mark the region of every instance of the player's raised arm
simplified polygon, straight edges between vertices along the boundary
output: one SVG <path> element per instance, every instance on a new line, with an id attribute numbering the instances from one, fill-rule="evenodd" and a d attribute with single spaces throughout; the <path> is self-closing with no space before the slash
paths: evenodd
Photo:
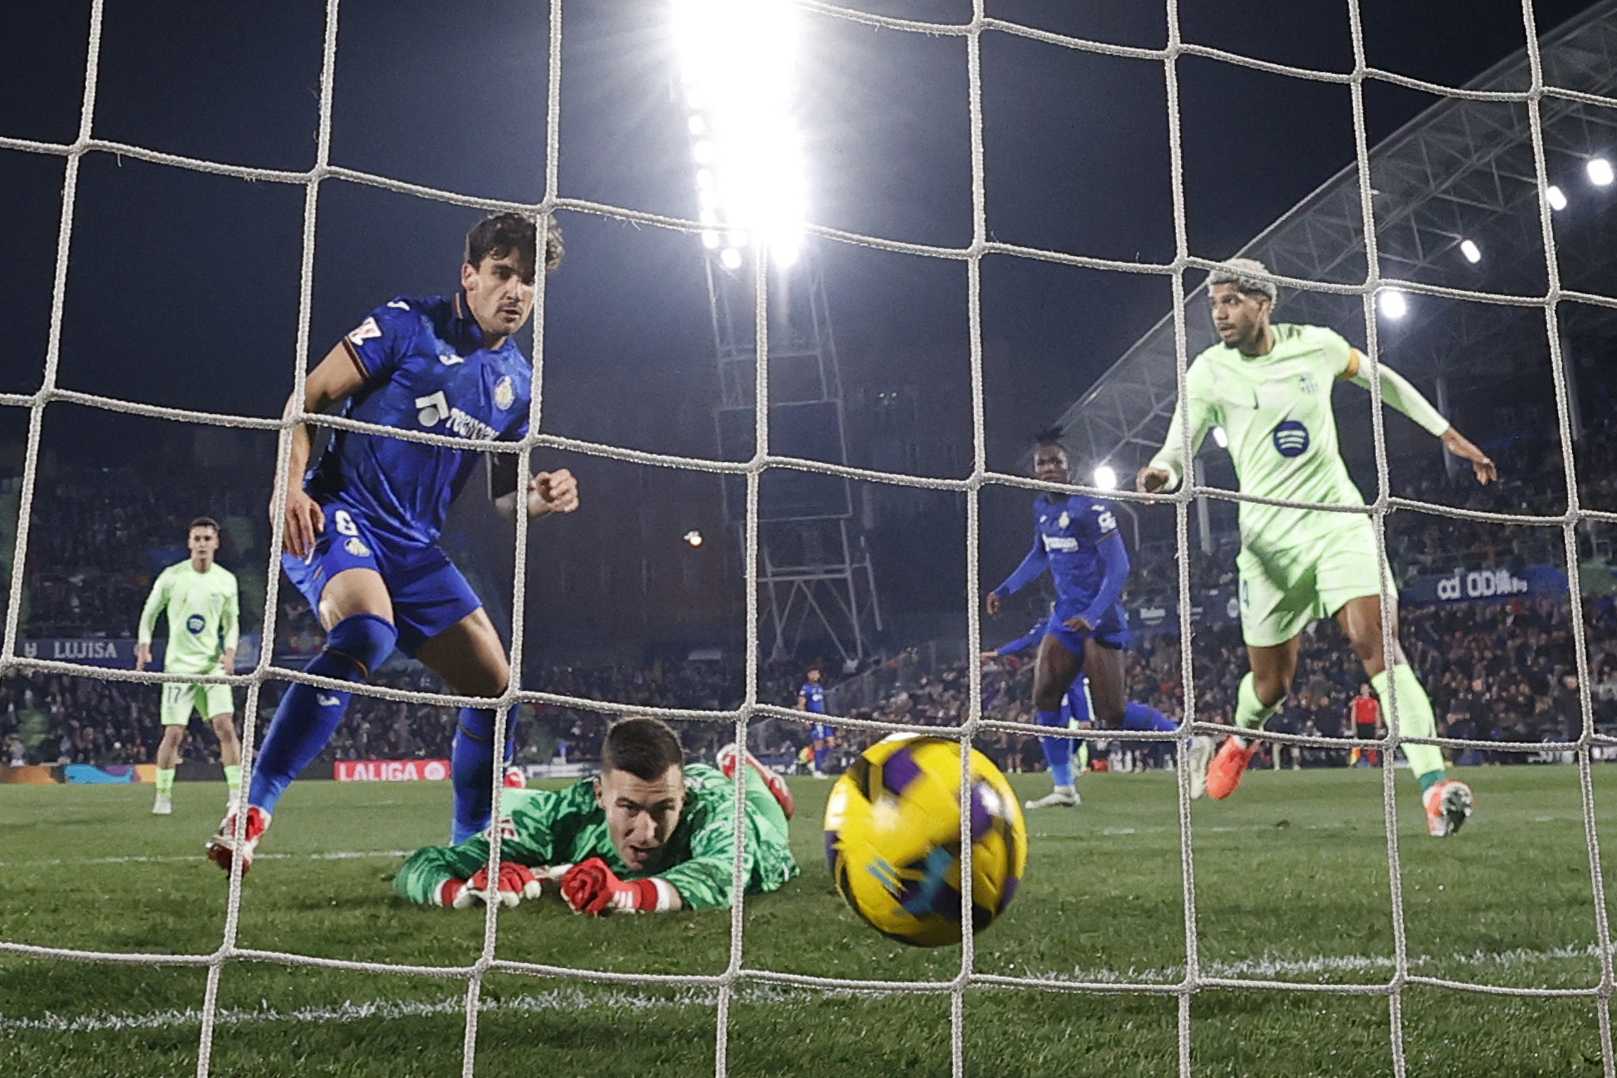
<path id="1" fill-rule="evenodd" d="M 301 559 L 308 556 L 325 524 L 323 508 L 303 490 L 303 480 L 312 451 L 312 436 L 308 423 L 299 423 L 291 429 L 292 442 L 286 475 L 287 489 L 283 550 Z M 343 401 L 363 387 L 366 377 L 345 338 L 307 375 L 301 411 L 305 414 L 323 413 Z M 282 418 L 291 418 L 297 411 L 295 398 L 290 396 Z"/>
<path id="2" fill-rule="evenodd" d="M 1008 578 L 985 597 L 985 610 L 991 616 L 997 616 L 1002 598 L 1015 593 L 1042 574 L 1049 566 L 1049 557 L 1040 536 L 1035 532 L 1032 548 Z"/>
<path id="3" fill-rule="evenodd" d="M 1389 366 L 1353 349 L 1345 366 L 1338 376 L 1369 391 L 1374 373 L 1379 373 L 1382 398 L 1386 403 L 1441 439 L 1450 452 L 1471 464 L 1476 480 L 1483 486 L 1497 478 L 1497 467 L 1491 459 L 1458 431 L 1420 392 L 1414 385 Z"/>
<path id="4" fill-rule="evenodd" d="M 527 487 L 526 508 L 529 516 L 535 518 L 555 513 L 571 513 L 580 506 L 577 480 L 567 468 L 553 471 L 536 473 L 531 476 Z M 488 490 L 491 501 L 503 515 L 514 515 L 517 502 L 517 461 L 514 453 L 496 453 L 490 455 L 488 469 Z"/>
<path id="5" fill-rule="evenodd" d="M 1144 494 L 1170 491 L 1180 485 L 1186 467 L 1181 436 L 1181 425 L 1187 415 L 1190 427 L 1192 458 L 1199 449 L 1206 435 L 1213 425 L 1212 407 L 1200 394 L 1195 383 L 1187 376 L 1186 396 L 1176 403 L 1164 444 L 1145 467 L 1137 474 L 1136 489 Z"/>

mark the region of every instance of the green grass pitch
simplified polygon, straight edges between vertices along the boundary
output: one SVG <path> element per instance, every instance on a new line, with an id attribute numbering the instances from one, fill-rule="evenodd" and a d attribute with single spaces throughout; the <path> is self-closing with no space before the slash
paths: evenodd
<path id="1" fill-rule="evenodd" d="M 1330 985 L 1388 983 L 1395 946 L 1379 771 L 1253 773 L 1229 802 L 1193 804 L 1197 931 L 1203 975 Z M 1470 769 L 1479 813 L 1456 838 L 1427 838 L 1408 774 L 1399 774 L 1398 836 L 1412 973 L 1488 985 L 1589 990 L 1601 980 L 1589 855 L 1575 767 Z M 0 941 L 110 951 L 209 954 L 224 932 L 225 877 L 200 855 L 222 803 L 222 785 L 179 785 L 173 817 L 150 817 L 150 787 L 0 787 Z M 1177 983 L 1186 965 L 1183 878 L 1173 775 L 1087 775 L 1081 808 L 1031 812 L 1029 871 L 1010 911 L 976 940 L 976 972 L 1094 982 Z M 393 897 L 388 880 L 404 850 L 443 838 L 448 819 L 448 785 L 300 783 L 288 794 L 244 890 L 240 946 L 392 964 L 467 965 L 478 957 L 485 927 L 481 913 L 409 907 Z M 464 981 L 233 961 L 223 972 L 212 1071 L 221 1076 L 459 1074 L 462 1060 Z M 16 1075 L 191 1075 L 196 1069 L 205 969 L 75 962 L 0 953 L 0 1060 Z M 486 980 L 478 1038 L 477 1073 L 600 1076 L 713 1074 L 718 1005 L 708 990 L 495 973 Z M 729 1008 L 728 1070 L 735 1075 L 946 1075 L 950 1072 L 949 995 L 829 992 L 744 982 Z M 1171 994 L 971 988 L 964 997 L 964 1059 L 971 1075 L 1176 1075 L 1179 1001 Z M 1389 998 L 1338 992 L 1206 988 L 1191 999 L 1191 1059 L 1196 1075 L 1364 1075 L 1393 1073 Z M 1592 997 L 1526 998 L 1414 985 L 1402 994 L 1402 1048 L 1410 1076 L 1601 1074 L 1598 1001 Z M 913 950 L 875 936 L 831 893 L 818 821 L 831 783 L 793 780 L 799 806 L 793 840 L 804 875 L 784 890 L 746 903 L 743 967 L 832 977 L 937 982 L 959 973 L 960 949 Z M 500 917 L 499 958 L 628 973 L 717 975 L 730 959 L 730 918 L 717 913 L 584 919 L 549 896 Z M 1595 769 L 1597 809 L 1612 790 L 1617 771 Z M 1023 797 L 1047 790 L 1043 776 L 1012 776 Z"/>

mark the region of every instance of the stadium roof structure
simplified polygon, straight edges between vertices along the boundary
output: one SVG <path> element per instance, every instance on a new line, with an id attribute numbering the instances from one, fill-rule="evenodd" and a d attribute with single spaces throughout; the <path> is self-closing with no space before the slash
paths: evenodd
<path id="1" fill-rule="evenodd" d="M 1536 364 L 1547 371 L 1548 335 L 1543 300 L 1549 289 L 1529 108 L 1525 100 L 1499 100 L 1497 94 L 1524 95 L 1532 88 L 1530 59 L 1525 49 L 1468 83 L 1461 92 L 1497 96 L 1444 98 L 1369 151 L 1370 175 L 1381 279 L 1410 283 L 1406 317 L 1378 321 L 1379 348 L 1400 371 L 1427 389 L 1441 375 L 1451 392 L 1466 393 Z M 1578 226 L 1591 215 L 1586 164 L 1606 152 L 1617 154 L 1617 0 L 1604 0 L 1540 40 L 1543 94 L 1538 103 L 1548 182 L 1571 194 L 1571 212 L 1556 212 L 1553 226 L 1561 290 L 1609 296 L 1617 249 L 1604 228 Z M 1279 277 L 1359 288 L 1359 293 L 1282 289 L 1279 320 L 1330 326 L 1357 343 L 1366 341 L 1364 288 L 1368 278 L 1358 167 L 1353 162 L 1256 237 L 1239 254 L 1260 259 Z M 1175 332 L 1171 310 L 1061 416 L 1069 447 L 1129 475 L 1165 440 L 1177 391 Z M 1187 278 L 1186 359 L 1215 342 L 1200 288 L 1190 288 Z M 1564 333 L 1568 321 L 1617 323 L 1617 301 L 1582 300 L 1557 305 Z M 1420 290 L 1420 286 L 1508 295 L 1516 300 L 1485 302 Z M 1468 239 L 1483 256 L 1474 263 L 1461 252 Z M 1617 184 L 1604 189 L 1617 199 Z"/>

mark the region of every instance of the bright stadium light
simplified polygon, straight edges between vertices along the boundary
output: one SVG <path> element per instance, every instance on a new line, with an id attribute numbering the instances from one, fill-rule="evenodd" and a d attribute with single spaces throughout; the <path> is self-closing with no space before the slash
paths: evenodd
<path id="1" fill-rule="evenodd" d="M 1395 289 L 1382 289 L 1377 296 L 1377 306 L 1380 313 L 1385 317 L 1391 320 L 1399 320 L 1405 317 L 1408 312 L 1408 303 L 1405 294 Z"/>
<path id="2" fill-rule="evenodd" d="M 1228 448 L 1228 438 L 1227 434 L 1222 426 L 1214 426 L 1211 431 L 1211 435 L 1215 443 L 1221 448 Z"/>
<path id="3" fill-rule="evenodd" d="M 697 548 L 703 545 L 704 541 L 704 537 L 699 530 L 692 529 L 682 536 L 683 541 L 692 548 Z"/>
<path id="4" fill-rule="evenodd" d="M 702 225 L 719 225 L 729 236 L 719 261 L 729 270 L 742 265 L 741 249 L 754 246 L 766 249 L 771 262 L 784 267 L 796 261 L 802 245 L 806 198 L 802 145 L 791 108 L 799 33 L 795 8 L 789 0 L 672 0 L 673 27 L 681 56 L 693 160 L 698 167 L 697 180 Z M 718 246 L 703 233 L 703 243 L 710 251 Z"/>
<path id="5" fill-rule="evenodd" d="M 1482 256 L 1479 248 L 1475 242 L 1469 239 L 1463 239 L 1459 246 L 1462 254 L 1469 262 L 1474 264 L 1480 262 Z"/>
<path id="6" fill-rule="evenodd" d="M 1093 484 L 1096 488 L 1104 490 L 1116 490 L 1118 485 L 1118 478 L 1114 469 L 1106 464 L 1101 464 L 1095 468 L 1093 475 Z"/>
<path id="7" fill-rule="evenodd" d="M 1588 177 L 1593 184 L 1600 187 L 1610 186 L 1617 178 L 1617 173 L 1610 162 L 1604 158 L 1597 157 L 1590 160 L 1586 163 L 1586 170 Z"/>
<path id="8" fill-rule="evenodd" d="M 1568 202 L 1566 195 L 1557 185 L 1551 185 L 1546 188 L 1545 197 L 1552 210 L 1559 211 L 1566 209 Z"/>

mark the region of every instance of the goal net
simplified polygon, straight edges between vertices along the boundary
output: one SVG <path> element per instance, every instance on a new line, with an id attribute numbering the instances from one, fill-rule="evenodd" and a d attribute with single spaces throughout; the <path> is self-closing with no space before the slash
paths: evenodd
<path id="1" fill-rule="evenodd" d="M 69 388 L 60 376 L 71 251 L 95 237 L 77 236 L 79 188 L 85 161 L 108 157 L 269 185 L 303 193 L 298 328 L 292 357 L 293 399 L 302 399 L 307 362 L 323 345 L 310 337 L 316 299 L 316 230 L 329 191 L 342 185 L 383 190 L 468 209 L 619 221 L 688 237 L 694 250 L 712 229 L 697 213 L 670 216 L 598 200 L 562 183 L 568 38 L 561 0 L 551 0 L 547 39 L 530 46 L 545 55 L 544 194 L 536 203 L 492 197 L 487 191 L 446 191 L 346 165 L 332 152 L 339 63 L 339 0 L 327 0 L 313 165 L 303 171 L 247 167 L 107 140 L 97 135 L 104 0 L 90 5 L 89 43 L 77 137 L 67 144 L 0 135 L 0 150 L 65 159 L 47 344 L 36 390 L 0 393 L 0 406 L 27 417 L 0 675 L 31 671 L 157 685 L 161 673 L 110 669 L 24 653 L 24 598 L 46 415 L 72 407 L 143 416 L 161 422 L 240 428 L 277 436 L 271 551 L 281 546 L 285 476 L 295 424 L 516 454 L 521 485 L 535 450 L 740 478 L 747 520 L 740 533 L 748 644 L 744 696 L 739 708 L 695 709 L 646 706 L 525 688 L 515 679 L 497 706 L 497 740 L 523 704 L 651 715 L 723 729 L 738 744 L 764 719 L 795 723 L 803 716 L 764 691 L 760 659 L 760 497 L 764 477 L 782 472 L 811 472 L 964 498 L 964 604 L 970 655 L 983 648 L 979 601 L 983 499 L 993 490 L 1061 490 L 990 465 L 992 440 L 986 400 L 982 267 L 991 258 L 1142 277 L 1165 283 L 1172 311 L 1141 347 L 1159 361 L 1120 367 L 1070 415 L 1089 441 L 1088 450 L 1132 472 L 1150 436 L 1179 438 L 1188 454 L 1189 431 L 1166 431 L 1166 411 L 1183 394 L 1187 362 L 1206 335 L 1196 322 L 1203 276 L 1230 253 L 1193 250 L 1183 144 L 1183 66 L 1191 59 L 1344 90 L 1351 104 L 1352 160 L 1346 182 L 1321 194 L 1334 211 L 1335 242 L 1351 254 L 1314 273 L 1300 260 L 1269 263 L 1280 288 L 1297 291 L 1299 307 L 1359 328 L 1366 354 L 1376 355 L 1385 337 L 1385 300 L 1482 305 L 1527 320 L 1545 350 L 1554 403 L 1552 442 L 1564 470 L 1565 504 L 1553 512 L 1500 512 L 1396 495 L 1379 380 L 1372 381 L 1368 425 L 1375 483 L 1364 512 L 1374 522 L 1379 557 L 1389 558 L 1388 521 L 1396 513 L 1559 533 L 1580 719 L 1573 737 L 1521 745 L 1452 736 L 1424 739 L 1453 752 L 1568 753 L 1576 768 L 1575 812 L 1559 825 L 1582 830 L 1581 861 L 1558 866 L 1581 881 L 1588 935 L 1563 956 L 1586 960 L 1570 973 L 1559 969 L 1543 984 L 1488 977 L 1531 941 L 1533 911 L 1520 910 L 1521 923 L 1497 931 L 1498 947 L 1428 973 L 1407 924 L 1433 897 L 1408 885 L 1408 825 L 1401 829 L 1393 757 L 1403 737 L 1394 693 L 1380 774 L 1379 830 L 1385 865 L 1365 870 L 1379 924 L 1390 925 L 1390 954 L 1289 963 L 1260 957 L 1269 952 L 1255 939 L 1251 962 L 1207 951 L 1206 890 L 1197 886 L 1203 815 L 1194 827 L 1188 777 L 1179 768 L 1171 817 L 1150 849 L 1172 861 L 1175 894 L 1164 897 L 1120 893 L 1100 883 L 1127 845 L 1100 854 L 1073 841 L 1096 895 L 1067 895 L 1053 908 L 1028 895 L 1013 912 L 1048 931 L 1078 940 L 1091 902 L 1149 902 L 1162 915 L 1154 930 L 1183 928 L 1173 963 L 1154 969 L 1111 969 L 1033 946 L 1022 964 L 984 961 L 968 932 L 958 951 L 941 951 L 905 966 L 903 976 L 843 975 L 831 959 L 811 967 L 764 966 L 753 957 L 780 952 L 757 944 L 785 933 L 821 938 L 825 949 L 894 950 L 867 932 L 782 923 L 770 917 L 768 902 L 742 898 L 745 846 L 738 841 L 734 901 L 721 951 L 707 972 L 647 972 L 633 960 L 637 936 L 598 933 L 568 935 L 569 946 L 513 951 L 501 947 L 514 913 L 485 911 L 474 954 L 439 959 L 431 946 L 394 960 L 359 960 L 242 942 L 243 917 L 251 916 L 262 872 L 245 888 L 239 872 L 231 875 L 217 944 L 199 954 L 161 939 L 131 946 L 64 946 L 60 940 L 20 935 L 0 940 L 0 955 L 64 964 L 64 968 L 188 967 L 205 975 L 192 1010 L 123 1016 L 108 1026 L 67 1013 L 49 1019 L 0 1017 L 0 1035 L 125 1029 L 198 1029 L 194 1068 L 198 1074 L 229 1073 L 219 1048 L 229 1031 L 252 1025 L 252 1011 L 225 1005 L 222 985 L 272 966 L 373 984 L 372 1002 L 311 1005 L 295 1012 L 301 1022 L 377 1021 L 452 1016 L 461 1032 L 461 1073 L 472 1075 L 491 1051 L 502 1061 L 531 1050 L 530 1063 L 546 1068 L 546 1052 L 563 1052 L 540 1037 L 526 1050 L 511 1025 L 487 1043 L 490 1016 L 610 1014 L 594 1031 L 621 1029 L 622 1042 L 588 1046 L 601 1054 L 622 1052 L 628 1041 L 657 1044 L 662 1033 L 657 1015 L 682 1006 L 698 1007 L 712 1033 L 713 1071 L 720 1075 L 745 1072 L 770 1051 L 804 1056 L 829 1042 L 831 1054 L 817 1059 L 815 1073 L 853 1063 L 850 1045 L 891 1035 L 922 1011 L 888 1010 L 895 999 L 934 1003 L 933 1029 L 916 1034 L 946 1048 L 911 1063 L 918 1072 L 945 1058 L 950 1072 L 1048 1073 L 1092 1052 L 1094 1059 L 1129 1058 L 1128 1037 L 1118 1047 L 1073 1041 L 1073 999 L 1117 1008 L 1153 1027 L 1172 1046 L 1159 1071 L 1191 1074 L 1204 1024 L 1228 1022 L 1231 1029 L 1261 1030 L 1239 1000 L 1285 994 L 1282 1011 L 1351 1007 L 1359 1034 L 1343 1051 L 1374 1050 L 1343 1073 L 1363 1066 L 1396 1074 L 1432 1073 L 1424 1060 L 1411 1058 L 1407 1013 L 1426 991 L 1577 1008 L 1589 1028 L 1580 1043 L 1587 1064 L 1617 1076 L 1608 1003 L 1615 983 L 1592 765 L 1617 742 L 1600 733 L 1590 692 L 1590 643 L 1580 614 L 1584 597 L 1578 570 L 1591 529 L 1617 522 L 1617 514 L 1582 502 L 1576 438 L 1580 420 L 1566 352 L 1565 310 L 1617 309 L 1617 298 L 1564 284 L 1555 215 L 1565 205 L 1556 181 L 1567 142 L 1547 129 L 1573 114 L 1617 107 L 1605 84 L 1582 86 L 1567 55 L 1545 55 L 1531 2 L 1523 2 L 1525 84 L 1506 88 L 1435 85 L 1376 66 L 1366 50 L 1358 0 L 1347 5 L 1352 65 L 1343 71 L 1298 67 L 1186 41 L 1177 4 L 1169 1 L 1162 47 L 1128 46 L 1062 34 L 990 16 L 986 0 L 976 0 L 965 21 L 917 21 L 811 1 L 789 6 L 800 23 L 959 42 L 969 131 L 969 238 L 950 246 L 808 225 L 808 243 L 851 245 L 963 269 L 971 395 L 969 463 L 943 478 L 772 453 L 769 408 L 755 408 L 755 452 L 747 461 L 674 455 L 549 432 L 545 421 L 546 281 L 541 273 L 532 331 L 536 374 L 528 429 L 521 443 L 456 439 L 301 412 L 283 419 L 174 408 Z M 1128 260 L 999 241 L 989 209 L 984 116 L 986 42 L 1012 40 L 1160 71 L 1165 90 L 1172 257 Z M 1384 250 L 1394 230 L 1419 226 L 1381 200 L 1364 94 L 1369 87 L 1391 87 L 1518 114 L 1513 199 L 1504 198 L 1543 257 L 1530 276 L 1542 285 L 1503 293 L 1457 286 L 1424 272 L 1394 270 Z M 1179 678 L 1188 723 L 1176 734 L 1138 734 L 1138 740 L 1169 742 L 1181 760 L 1192 734 L 1219 734 L 1198 687 L 1198 583 L 1192 577 L 1200 507 L 1245 501 L 1232 482 L 1189 479 L 1179 491 L 1155 499 L 1172 506 Z M 965 664 L 965 714 L 957 723 L 834 715 L 828 721 L 858 735 L 921 730 L 967 742 L 984 735 L 1037 736 L 1041 726 L 984 717 L 982 670 Z M 271 682 L 304 682 L 327 688 L 352 687 L 277 664 L 267 643 L 250 673 L 196 679 L 244 691 L 243 759 L 263 737 L 259 697 Z M 736 262 L 749 277 L 756 331 L 754 400 L 771 400 L 772 267 L 761 257 Z M 1057 1016 L 1040 1033 L 1016 1032 L 1004 1052 L 1043 1052 L 1042 1061 L 1007 1064 L 997 1051 L 992 1018 L 975 1018 L 979 1000 L 1015 995 L 1028 1012 Z M 521 671 L 532 529 L 520 513 L 516 525 L 510 660 Z M 1285 904 L 1292 890 L 1290 871 L 1254 849 L 1253 872 L 1266 877 L 1248 896 L 1247 915 L 1265 903 Z M 490 700 L 361 684 L 356 695 L 402 705 L 489 706 Z M 1265 743 L 1346 752 L 1352 740 L 1316 732 L 1259 732 Z M 278 555 L 271 554 L 263 606 L 264 641 L 273 641 L 283 605 Z M 1617 35 L 1617 10 L 1610 2 L 1584 16 L 1577 48 Z M 457 997 L 449 1003 L 396 995 L 379 981 L 450 984 Z M 1146 498 L 1089 484 L 1077 488 L 1143 510 Z M 1393 595 L 1383 594 L 1384 649 L 1395 650 Z M 823 1035 L 799 1022 L 852 1024 L 851 1039 Z M 378 883 L 379 921 L 365 930 L 384 937 L 393 915 Z M 286 915 L 319 921 L 318 901 L 291 901 Z M 676 964 L 677 941 L 654 940 L 659 968 Z M 826 892 L 817 863 L 805 860 L 803 888 Z M 1450 249 L 1473 262 L 1457 213 Z M 53 878 L 76 879 L 71 861 L 50 869 Z M 1512 1021 L 1530 1023 L 1540 1011 L 1509 1011 Z M 1274 235 L 1259 237 L 1247 250 L 1261 256 Z M 832 1001 L 821 1011 L 804 1010 L 802 1000 Z M 501 853 L 496 834 L 489 866 L 497 871 Z M 1471 885 L 1509 889 L 1509 878 Z M 1453 976 L 1452 968 L 1476 969 L 1476 977 Z M 799 817 L 794 826 L 814 830 L 816 821 Z"/>

